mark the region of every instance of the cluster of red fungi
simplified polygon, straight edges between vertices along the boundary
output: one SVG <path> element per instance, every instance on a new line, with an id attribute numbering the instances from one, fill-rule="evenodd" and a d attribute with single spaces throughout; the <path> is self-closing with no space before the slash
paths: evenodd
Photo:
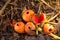
<path id="1" fill-rule="evenodd" d="M 20 33 L 24 33 L 31 34 L 29 35 L 35 34 L 36 26 L 37 25 L 41 25 L 39 24 L 45 21 L 47 21 L 46 16 L 44 13 L 41 13 L 37 15 L 33 10 L 24 10 L 26 11 L 22 12 L 22 19 L 27 23 L 25 23 L 21 21 L 17 22 L 16 20 L 13 20 L 11 24 L 10 24 L 14 29 L 16 32 Z M 48 34 L 54 32 L 55 28 L 54 29 L 53 25 L 46 23 L 48 24 L 44 24 L 43 27 L 43 31 Z"/>

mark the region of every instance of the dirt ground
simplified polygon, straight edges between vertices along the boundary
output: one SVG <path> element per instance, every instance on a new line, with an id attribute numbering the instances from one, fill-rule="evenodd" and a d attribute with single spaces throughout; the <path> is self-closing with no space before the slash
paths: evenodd
<path id="1" fill-rule="evenodd" d="M 37 15 L 39 12 L 42 12 L 45 13 L 47 15 L 47 18 L 52 17 L 60 11 L 60 3 L 59 2 L 60 2 L 60 0 L 45 0 L 47 4 L 48 3 L 49 5 L 47 5 L 44 3 L 41 0 L 39 1 L 39 0 L 11 0 L 11 2 L 8 4 L 8 6 L 5 8 L 5 10 L 3 10 L 3 12 L 0 14 L 0 40 L 57 40 L 52 37 L 46 34 L 39 33 L 39 35 L 38 36 L 35 36 L 35 35 L 34 36 L 31 36 L 25 33 L 24 34 L 20 34 L 14 31 L 14 29 L 12 27 L 10 27 L 10 25 L 9 25 L 13 19 L 17 21 L 23 21 L 21 17 L 21 14 L 24 10 L 29 9 L 33 10 Z M 55 26 L 56 29 L 56 31 L 53 33 L 57 35 L 60 36 L 60 15 L 57 16 L 55 19 L 50 22 Z M 0 11 L 4 6 L 6 2 L 9 0 L 0 0 Z M 51 5 L 49 6 L 49 5 Z M 50 7 L 50 6 L 52 6 Z M 48 17 L 48 16 L 50 16 Z M 1 12 L 1 11 L 0 12 Z"/>

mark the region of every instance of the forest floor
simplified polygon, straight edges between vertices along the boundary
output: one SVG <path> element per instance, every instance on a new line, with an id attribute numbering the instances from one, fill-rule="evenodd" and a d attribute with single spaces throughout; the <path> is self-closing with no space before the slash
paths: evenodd
<path id="1" fill-rule="evenodd" d="M 0 40 L 55 40 L 54 38 L 46 34 L 39 33 L 39 35 L 38 36 L 31 36 L 26 34 L 20 34 L 14 31 L 14 29 L 12 27 L 10 27 L 10 25 L 9 25 L 13 19 L 17 21 L 19 21 L 23 19 L 21 18 L 21 14 L 24 10 L 30 9 L 33 10 L 37 14 L 41 12 L 45 13 L 47 15 L 47 18 L 52 17 L 57 14 L 60 11 L 60 0 L 43 0 L 43 1 L 40 0 L 11 0 L 11 1 L 4 10 L 2 10 L 6 2 L 9 0 L 0 0 Z M 54 32 L 54 34 L 58 35 L 58 36 L 60 36 L 60 15 L 58 15 L 56 18 L 51 21 L 51 23 L 55 26 L 56 29 L 56 31 Z M 45 1 L 46 3 L 42 2 Z M 1 10 L 2 10 L 2 13 Z M 48 3 L 46 4 L 46 3 Z"/>

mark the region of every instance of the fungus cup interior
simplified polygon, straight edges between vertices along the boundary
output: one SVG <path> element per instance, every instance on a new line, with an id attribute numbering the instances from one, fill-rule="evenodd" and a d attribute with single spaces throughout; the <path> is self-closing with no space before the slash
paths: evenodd
<path id="1" fill-rule="evenodd" d="M 25 24 L 22 22 L 17 22 L 14 26 L 14 30 L 19 33 L 24 33 L 25 31 Z"/>
<path id="2" fill-rule="evenodd" d="M 43 29 L 46 34 L 49 34 L 54 32 L 55 30 L 54 26 L 50 24 L 44 24 L 44 25 Z"/>
<path id="3" fill-rule="evenodd" d="M 35 14 L 33 10 L 25 10 L 22 14 L 22 19 L 26 22 L 30 22 L 31 21 L 31 17 Z"/>
<path id="4" fill-rule="evenodd" d="M 30 35 L 35 35 L 35 29 L 36 29 L 34 24 L 31 22 L 27 22 L 25 26 L 25 32 Z"/>

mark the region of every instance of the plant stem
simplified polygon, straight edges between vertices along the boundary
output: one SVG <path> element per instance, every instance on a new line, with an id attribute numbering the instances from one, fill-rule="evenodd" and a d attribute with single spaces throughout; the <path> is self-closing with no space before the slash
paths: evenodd
<path id="1" fill-rule="evenodd" d="M 38 27 L 38 31 L 40 31 L 41 33 L 42 29 L 43 28 Z"/>
<path id="2" fill-rule="evenodd" d="M 8 0 L 0 11 L 0 16 L 1 16 L 8 4 L 9 4 L 11 0 Z"/>
<path id="3" fill-rule="evenodd" d="M 36 25 L 36 35 L 38 35 L 38 25 Z"/>
<path id="4" fill-rule="evenodd" d="M 60 39 L 60 37 L 56 35 L 51 33 L 52 34 L 48 34 L 51 36 L 56 39 Z"/>
<path id="5" fill-rule="evenodd" d="M 36 35 L 38 35 L 38 31 L 40 31 L 41 33 L 42 29 L 39 24 L 39 26 L 37 25 L 36 25 Z"/>

